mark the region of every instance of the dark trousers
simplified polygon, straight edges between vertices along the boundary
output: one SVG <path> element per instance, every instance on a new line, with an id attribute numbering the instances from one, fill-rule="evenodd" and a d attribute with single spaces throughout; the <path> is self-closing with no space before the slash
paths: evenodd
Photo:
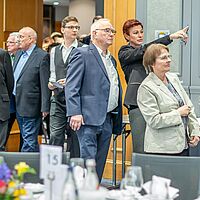
<path id="1" fill-rule="evenodd" d="M 10 117 L 8 121 L 8 127 L 7 131 L 6 140 L 4 146 L 6 146 L 8 140 L 11 130 L 16 118 L 16 113 L 10 113 Z"/>
<path id="2" fill-rule="evenodd" d="M 131 128 L 132 140 L 133 148 L 133 152 L 138 153 L 144 153 L 144 138 L 146 126 L 146 123 L 139 108 L 137 108 L 129 110 L 129 117 Z"/>
<path id="3" fill-rule="evenodd" d="M 51 99 L 50 119 L 50 140 L 49 144 L 53 145 L 62 146 L 63 148 L 65 139 L 65 134 L 67 134 L 67 151 L 71 152 L 70 153 L 70 157 L 80 157 L 80 153 L 79 142 L 76 134 L 69 126 L 67 121 L 66 112 L 66 108 L 65 101 L 60 101 L 53 96 Z"/>
<path id="4" fill-rule="evenodd" d="M 0 151 L 5 151 L 5 146 L 4 145 L 6 140 L 8 125 L 8 120 L 4 121 L 1 121 L 0 119 Z"/>
<path id="5" fill-rule="evenodd" d="M 96 161 L 96 169 L 99 180 L 101 182 L 102 177 L 105 165 L 108 152 L 111 138 L 112 134 L 112 129 L 113 125 L 111 117 L 111 114 L 107 114 L 105 121 L 102 126 L 95 126 L 83 125 L 77 133 L 79 141 L 81 158 L 88 159 L 95 159 Z"/>

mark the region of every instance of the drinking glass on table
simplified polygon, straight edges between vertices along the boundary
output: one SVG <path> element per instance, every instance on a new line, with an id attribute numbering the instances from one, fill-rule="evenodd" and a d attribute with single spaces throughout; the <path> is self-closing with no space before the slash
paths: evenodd
<path id="1" fill-rule="evenodd" d="M 133 192 L 137 192 L 141 191 L 143 183 L 143 181 L 142 168 L 139 166 L 131 166 L 129 167 L 128 167 L 126 172 L 125 175 L 124 181 L 125 187 L 125 189 L 129 190 Z"/>
<path id="2" fill-rule="evenodd" d="M 165 178 L 158 177 L 158 179 L 155 175 L 154 177 L 153 175 L 150 187 L 150 194 L 152 197 L 152 199 L 163 200 L 169 199 L 169 184 L 170 184 L 169 182 L 165 180 Z"/>
<path id="3" fill-rule="evenodd" d="M 70 160 L 70 164 L 73 168 L 73 171 L 76 184 L 77 188 L 80 189 L 83 187 L 83 184 L 85 176 L 86 171 L 84 163 L 84 159 L 82 158 L 71 158 Z"/>

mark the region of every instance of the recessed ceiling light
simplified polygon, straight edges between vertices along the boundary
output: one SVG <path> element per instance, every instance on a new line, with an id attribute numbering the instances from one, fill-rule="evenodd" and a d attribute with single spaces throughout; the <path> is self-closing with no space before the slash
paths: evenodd
<path id="1" fill-rule="evenodd" d="M 58 1 L 54 1 L 53 4 L 54 5 L 59 5 L 59 2 Z"/>

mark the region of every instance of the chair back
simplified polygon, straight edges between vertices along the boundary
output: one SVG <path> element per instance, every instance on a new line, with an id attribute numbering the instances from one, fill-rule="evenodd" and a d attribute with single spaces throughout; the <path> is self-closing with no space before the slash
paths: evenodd
<path id="1" fill-rule="evenodd" d="M 24 178 L 24 182 L 27 183 L 42 183 L 42 181 L 39 176 L 40 174 L 40 153 L 38 152 L 0 152 L 0 158 L 2 157 L 7 164 L 8 166 L 11 170 L 15 168 L 13 167 L 20 162 L 27 162 L 25 163 L 36 170 L 36 174 L 25 174 Z M 69 154 L 68 152 L 64 152 L 63 151 L 62 158 L 64 164 L 68 164 L 69 162 Z"/>
<path id="2" fill-rule="evenodd" d="M 36 174 L 25 174 L 24 178 L 24 182 L 34 183 L 38 183 L 40 182 L 39 173 L 40 164 L 39 161 L 40 156 L 39 152 L 35 153 L 37 152 L 31 153 L 33 152 L 0 152 L 0 156 L 2 156 L 10 169 L 14 169 L 14 166 L 20 162 L 27 162 L 25 163 L 36 170 Z"/>
<path id="3" fill-rule="evenodd" d="M 198 197 L 200 193 L 200 157 L 185 157 L 169 156 L 165 156 L 145 154 L 133 153 L 132 156 L 132 165 L 139 166 L 143 167 L 142 168 L 143 175 L 144 179 L 144 182 L 151 180 L 153 175 L 164 177 L 171 179 L 171 185 L 174 187 L 178 188 L 180 190 L 178 199 L 176 200 L 190 200 L 194 199 Z"/>

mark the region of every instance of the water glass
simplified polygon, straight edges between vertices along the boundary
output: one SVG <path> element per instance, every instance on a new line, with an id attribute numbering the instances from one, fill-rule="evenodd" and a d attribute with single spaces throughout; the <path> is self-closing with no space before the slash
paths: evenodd
<path id="1" fill-rule="evenodd" d="M 132 166 L 128 167 L 126 172 L 125 175 L 125 187 L 126 189 L 131 191 L 138 192 L 142 189 L 143 181 L 142 168 L 139 166 Z"/>
<path id="2" fill-rule="evenodd" d="M 81 189 L 83 186 L 84 181 L 85 177 L 86 169 L 85 171 L 84 159 L 82 158 L 71 158 L 70 160 L 70 164 L 73 168 L 73 172 L 75 180 L 76 185 L 78 189 Z"/>

